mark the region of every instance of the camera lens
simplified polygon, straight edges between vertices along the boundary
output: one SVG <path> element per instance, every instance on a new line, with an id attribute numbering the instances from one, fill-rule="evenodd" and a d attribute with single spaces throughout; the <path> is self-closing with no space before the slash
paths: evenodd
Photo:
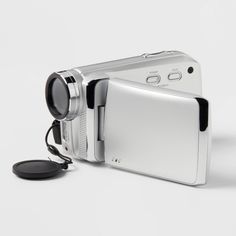
<path id="1" fill-rule="evenodd" d="M 64 120 L 62 119 L 70 120 L 74 119 L 78 114 L 80 107 L 79 108 L 80 103 L 79 96 L 80 92 L 79 91 L 79 87 L 71 71 L 62 71 L 60 72 L 54 73 L 51 75 L 49 77 L 46 84 L 46 89 L 45 93 L 46 97 L 47 105 L 50 112 L 53 116 L 55 118 L 58 120 Z"/>
<path id="2" fill-rule="evenodd" d="M 70 99 L 69 90 L 67 85 L 64 81 L 62 77 L 54 72 L 48 79 L 46 86 L 46 99 L 49 110 L 52 115 L 58 120 L 63 119 L 66 117 L 69 111 L 69 107 Z"/>
<path id="3" fill-rule="evenodd" d="M 66 86 L 61 80 L 57 79 L 55 79 L 52 84 L 51 91 L 52 102 L 52 106 L 57 110 L 57 112 L 61 115 L 67 112 L 67 111 L 69 104 L 68 88 Z"/>

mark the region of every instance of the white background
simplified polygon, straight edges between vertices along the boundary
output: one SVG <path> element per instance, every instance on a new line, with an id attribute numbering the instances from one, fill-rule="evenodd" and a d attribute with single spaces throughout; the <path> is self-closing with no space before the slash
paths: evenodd
<path id="1" fill-rule="evenodd" d="M 236 38 L 235 28 L 236 16 L 236 2 L 232 0 L 200 0 L 196 1 L 186 0 L 172 1 L 168 0 L 142 1 L 121 0 L 117 1 L 78 1 L 31 1 L 9 1 L 0 0 L 0 97 L 1 123 L 0 137 L 1 141 L 0 178 L 0 235 L 8 236 L 17 235 L 23 236 L 54 235 L 98 235 L 102 236 L 119 235 L 178 235 L 183 236 L 192 235 L 236 235 L 236 119 L 235 104 L 236 74 L 235 70 Z M 144 53 L 171 49 L 184 51 L 200 62 L 202 69 L 204 96 L 209 99 L 212 105 L 213 139 L 211 170 L 208 184 L 203 187 L 190 187 L 96 165 L 76 162 L 71 171 L 61 178 L 37 182 L 22 180 L 12 174 L 11 169 L 13 163 L 24 159 L 47 158 L 48 154 L 44 142 L 44 135 L 51 122 L 52 118 L 47 109 L 44 97 L 44 88 L 47 77 L 51 72 L 78 66 L 138 55 Z"/>

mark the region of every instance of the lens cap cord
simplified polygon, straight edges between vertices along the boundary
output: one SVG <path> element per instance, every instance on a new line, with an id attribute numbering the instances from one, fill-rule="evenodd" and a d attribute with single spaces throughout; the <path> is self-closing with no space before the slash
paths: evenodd
<path id="1" fill-rule="evenodd" d="M 52 154 L 56 156 L 57 156 L 65 162 L 61 163 L 60 163 L 53 161 L 49 158 L 49 160 L 32 160 L 22 161 L 17 163 L 13 165 L 12 169 L 13 173 L 17 175 L 18 177 L 26 179 L 37 180 L 49 178 L 54 177 L 60 173 L 64 170 L 68 169 L 68 165 L 73 163 L 71 158 L 68 157 L 61 154 L 57 148 L 53 145 L 48 143 L 48 138 L 50 131 L 56 129 L 60 129 L 60 122 L 56 122 L 54 121 L 53 123 L 47 131 L 45 137 L 45 141 L 48 151 Z M 56 144 L 59 139 L 56 141 L 55 139 Z"/>
<path id="2" fill-rule="evenodd" d="M 61 154 L 57 148 L 53 145 L 48 143 L 48 137 L 51 130 L 56 127 L 60 125 L 61 124 L 52 124 L 50 128 L 48 130 L 45 136 L 45 141 L 48 151 L 52 154 L 56 156 L 57 156 L 63 160 L 65 160 L 63 161 L 65 162 L 60 164 L 62 168 L 62 169 L 66 169 L 68 168 L 68 164 L 72 164 L 73 163 L 71 158 L 68 157 Z"/>

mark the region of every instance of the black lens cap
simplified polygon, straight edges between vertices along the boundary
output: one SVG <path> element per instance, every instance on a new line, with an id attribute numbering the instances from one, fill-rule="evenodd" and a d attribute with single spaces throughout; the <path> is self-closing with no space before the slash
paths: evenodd
<path id="1" fill-rule="evenodd" d="M 62 165 L 59 163 L 53 161 L 47 160 L 29 160 L 25 161 L 19 162 L 13 165 L 13 173 L 17 175 L 18 177 L 26 179 L 31 179 L 36 180 L 50 178 L 55 176 L 62 172 Z"/>

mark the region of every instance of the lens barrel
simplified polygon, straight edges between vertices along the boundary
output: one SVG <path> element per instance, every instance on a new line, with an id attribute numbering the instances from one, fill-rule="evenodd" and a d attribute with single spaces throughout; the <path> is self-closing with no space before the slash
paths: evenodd
<path id="1" fill-rule="evenodd" d="M 48 79 L 46 85 L 45 93 L 47 105 L 49 110 L 53 117 L 57 119 L 58 120 L 71 120 L 75 117 L 78 110 L 79 91 L 78 88 L 76 81 L 72 74 L 67 71 L 61 71 L 63 72 L 59 72 L 51 74 Z"/>

